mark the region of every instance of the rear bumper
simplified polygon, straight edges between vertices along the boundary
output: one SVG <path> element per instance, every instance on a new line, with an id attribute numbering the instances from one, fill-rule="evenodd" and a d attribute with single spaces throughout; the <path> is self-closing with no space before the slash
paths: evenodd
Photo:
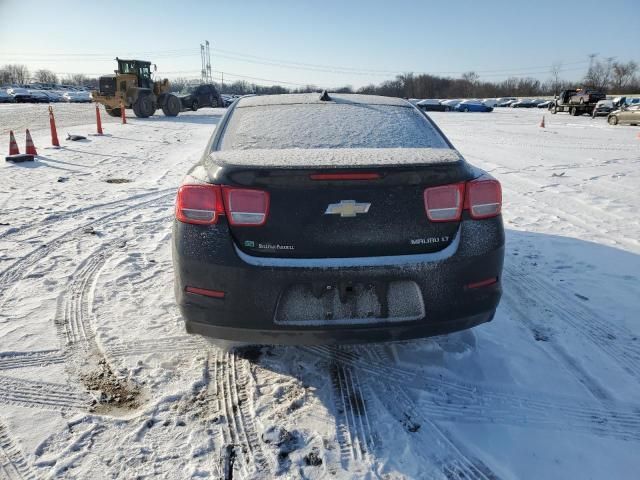
<path id="1" fill-rule="evenodd" d="M 268 329 L 240 328 L 215 325 L 208 323 L 185 321 L 186 332 L 225 340 L 259 344 L 300 345 L 329 344 L 352 344 L 399 341 L 445 334 L 470 328 L 492 320 L 496 310 L 473 315 L 465 318 L 435 323 L 422 322 L 409 325 L 379 325 L 363 328 L 354 328 L 344 327 L 337 329 L 300 328 L 296 329 Z"/>
<path id="2" fill-rule="evenodd" d="M 278 344 L 358 343 L 402 340 L 443 334 L 472 327 L 491 320 L 501 297 L 501 279 L 504 251 L 504 233 L 500 217 L 481 221 L 465 220 L 461 223 L 455 245 L 435 254 L 355 259 L 346 259 L 342 265 L 339 259 L 295 262 L 258 261 L 237 251 L 226 225 L 220 224 L 211 227 L 174 223 L 173 248 L 176 299 L 184 318 L 187 331 L 221 339 L 255 343 Z M 307 326 L 277 323 L 274 319 L 281 296 L 292 285 L 325 283 L 332 286 L 342 282 L 362 283 L 375 282 L 385 283 L 408 280 L 417 283 L 424 303 L 424 317 L 408 321 L 378 322 L 359 324 L 332 324 L 331 320 Z M 226 292 L 224 298 L 212 298 L 185 292 L 187 286 Z M 493 277 L 498 278 L 498 282 L 482 288 L 470 289 L 464 286 Z"/>

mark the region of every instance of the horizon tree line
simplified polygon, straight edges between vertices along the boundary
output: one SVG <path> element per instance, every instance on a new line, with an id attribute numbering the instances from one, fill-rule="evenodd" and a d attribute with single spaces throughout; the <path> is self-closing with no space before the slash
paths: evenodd
<path id="1" fill-rule="evenodd" d="M 404 73 L 378 84 L 371 84 L 355 89 L 351 85 L 329 90 L 336 93 L 359 93 L 411 98 L 486 98 L 510 96 L 522 97 L 555 95 L 562 90 L 580 86 L 613 94 L 640 93 L 640 75 L 638 75 L 638 65 L 635 61 L 619 62 L 613 58 L 599 59 L 594 55 L 589 55 L 589 65 L 586 73 L 579 82 L 561 79 L 562 64 L 558 62 L 551 65 L 549 79 L 543 82 L 538 79 L 529 77 L 513 77 L 498 81 L 482 80 L 477 72 L 469 71 L 456 78 L 427 74 Z M 32 74 L 24 64 L 6 64 L 0 68 L 0 85 L 23 84 L 34 82 L 48 84 L 62 84 L 97 88 L 98 79 L 81 74 L 75 74 L 62 77 L 47 69 L 38 69 Z M 312 85 L 290 88 L 279 85 L 266 86 L 240 80 L 222 85 L 214 82 L 221 93 L 244 94 L 271 94 L 315 92 L 323 89 L 317 85 Z M 176 78 L 171 80 L 172 90 L 178 92 L 200 81 L 184 78 Z"/>

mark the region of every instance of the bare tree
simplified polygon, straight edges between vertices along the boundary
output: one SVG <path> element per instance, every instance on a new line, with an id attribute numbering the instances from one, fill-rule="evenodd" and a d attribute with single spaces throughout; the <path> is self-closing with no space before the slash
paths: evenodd
<path id="1" fill-rule="evenodd" d="M 34 74 L 34 78 L 37 82 L 44 83 L 49 83 L 54 84 L 58 83 L 58 78 L 56 74 L 50 70 L 44 69 L 38 69 Z"/>
<path id="2" fill-rule="evenodd" d="M 0 79 L 2 84 L 24 84 L 28 82 L 30 77 L 29 71 L 27 67 L 23 65 L 19 64 L 8 64 L 3 66 L 0 70 Z"/>
<path id="3" fill-rule="evenodd" d="M 596 60 L 590 56 L 590 66 L 584 78 L 584 83 L 586 87 L 604 91 L 606 91 L 607 88 L 611 79 L 614 57 L 609 57 L 604 61 Z"/>
<path id="4" fill-rule="evenodd" d="M 472 97 L 476 86 L 479 79 L 479 75 L 474 71 L 470 71 L 462 74 L 462 79 L 466 84 L 464 88 L 465 96 L 468 97 Z"/>
<path id="5" fill-rule="evenodd" d="M 623 91 L 634 79 L 635 74 L 638 69 L 638 64 L 632 60 L 626 63 L 618 62 L 613 62 L 611 77 L 611 86 L 614 92 L 619 93 L 624 93 Z"/>

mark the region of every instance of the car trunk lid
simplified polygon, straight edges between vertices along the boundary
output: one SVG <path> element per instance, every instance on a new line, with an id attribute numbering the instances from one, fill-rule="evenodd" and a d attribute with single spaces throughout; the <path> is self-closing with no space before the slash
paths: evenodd
<path id="1" fill-rule="evenodd" d="M 432 222 L 425 213 L 424 190 L 429 187 L 462 183 L 474 178 L 475 172 L 453 148 L 421 149 L 309 149 L 222 151 L 213 152 L 200 167 L 196 167 L 191 175 L 205 181 L 226 186 L 228 191 L 238 189 L 263 191 L 269 196 L 265 221 L 258 226 L 237 225 L 233 220 L 234 202 L 227 192 L 224 196 L 228 222 L 236 246 L 248 255 L 290 258 L 330 258 L 382 256 L 427 253 L 442 250 L 454 240 L 459 222 Z"/>

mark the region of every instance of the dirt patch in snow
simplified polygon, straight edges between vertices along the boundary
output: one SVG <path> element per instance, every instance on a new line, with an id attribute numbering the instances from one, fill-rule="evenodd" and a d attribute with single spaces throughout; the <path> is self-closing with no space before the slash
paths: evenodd
<path id="1" fill-rule="evenodd" d="M 119 184 L 128 183 L 132 182 L 132 180 L 123 178 L 109 178 L 105 180 L 106 183 L 113 184 Z"/>
<path id="2" fill-rule="evenodd" d="M 138 408 L 140 404 L 139 398 L 141 393 L 140 388 L 123 379 L 119 378 L 115 375 L 105 359 L 101 359 L 98 363 L 97 367 L 94 371 L 81 375 L 81 379 L 86 388 L 96 396 L 91 407 L 91 412 L 105 413 L 114 409 L 123 409 L 132 410 Z"/>

